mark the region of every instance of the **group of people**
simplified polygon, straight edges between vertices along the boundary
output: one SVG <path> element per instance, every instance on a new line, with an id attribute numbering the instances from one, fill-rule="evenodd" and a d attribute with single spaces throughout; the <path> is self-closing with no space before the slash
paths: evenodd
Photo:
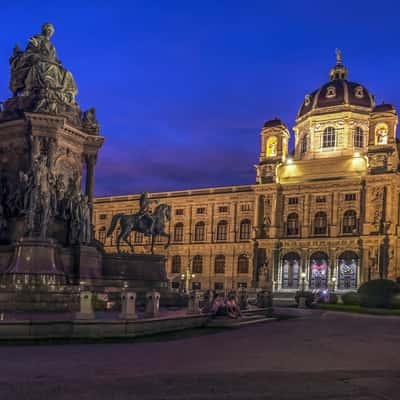
<path id="1" fill-rule="evenodd" d="M 204 312 L 211 313 L 216 316 L 227 316 L 236 319 L 242 316 L 240 308 L 237 301 L 235 293 L 230 293 L 227 295 L 221 292 L 217 293 L 215 291 L 209 290 L 205 296 L 205 304 L 202 310 Z"/>
<path id="2" fill-rule="evenodd" d="M 7 218 L 26 216 L 27 222 L 27 234 L 33 236 L 39 233 L 42 238 L 46 238 L 50 220 L 55 217 L 68 223 L 68 243 L 73 244 L 89 244 L 92 240 L 91 212 L 88 199 L 78 187 L 78 177 L 70 176 L 67 180 L 62 173 L 57 175 L 52 172 L 48 164 L 48 157 L 42 154 L 35 157 L 29 172 L 20 171 L 15 190 L 12 190 L 10 183 L 6 176 L 2 177 L 0 208 L 0 228 L 5 229 L 7 225 Z"/>

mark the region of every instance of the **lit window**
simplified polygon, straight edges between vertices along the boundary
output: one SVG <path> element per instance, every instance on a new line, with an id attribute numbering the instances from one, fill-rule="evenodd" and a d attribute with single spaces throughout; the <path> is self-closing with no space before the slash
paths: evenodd
<path id="1" fill-rule="evenodd" d="M 267 142 L 266 155 L 268 157 L 273 157 L 277 155 L 277 138 L 273 136 L 273 137 L 268 138 Z"/>
<path id="2" fill-rule="evenodd" d="M 388 140 L 388 128 L 386 124 L 378 124 L 375 131 L 375 144 L 378 145 L 383 144 L 387 144 Z"/>
<path id="3" fill-rule="evenodd" d="M 336 143 L 336 136 L 335 129 L 332 127 L 328 127 L 324 130 L 322 140 L 322 147 L 325 148 L 335 147 Z"/>

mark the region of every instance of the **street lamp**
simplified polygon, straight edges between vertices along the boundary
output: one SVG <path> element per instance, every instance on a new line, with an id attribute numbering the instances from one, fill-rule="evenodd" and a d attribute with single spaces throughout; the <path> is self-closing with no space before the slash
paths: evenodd
<path id="1" fill-rule="evenodd" d="M 302 286 L 302 291 L 304 294 L 305 288 L 305 282 L 306 274 L 303 270 L 303 272 L 301 272 Z"/>
<path id="2" fill-rule="evenodd" d="M 190 259 L 188 265 L 186 272 L 181 274 L 182 288 L 184 293 L 189 293 L 190 281 L 195 278 L 195 274 L 192 273 L 192 259 Z"/>
<path id="3" fill-rule="evenodd" d="M 336 277 L 332 277 L 332 292 L 335 292 L 335 289 L 336 279 L 337 281 Z"/>

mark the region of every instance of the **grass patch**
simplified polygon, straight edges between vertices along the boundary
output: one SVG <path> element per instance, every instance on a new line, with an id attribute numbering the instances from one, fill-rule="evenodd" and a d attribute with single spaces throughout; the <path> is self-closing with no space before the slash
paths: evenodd
<path id="1" fill-rule="evenodd" d="M 318 304 L 318 308 L 332 311 L 336 311 L 354 313 L 387 316 L 400 316 L 400 309 L 396 309 L 374 308 L 366 308 L 359 305 L 355 305 L 333 304 Z"/>

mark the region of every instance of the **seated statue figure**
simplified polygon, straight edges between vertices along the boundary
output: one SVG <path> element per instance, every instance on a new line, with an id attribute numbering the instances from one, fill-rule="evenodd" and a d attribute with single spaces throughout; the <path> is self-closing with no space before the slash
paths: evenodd
<path id="1" fill-rule="evenodd" d="M 70 105 L 75 105 L 75 97 L 78 92 L 74 79 L 71 73 L 63 67 L 56 55 L 56 50 L 50 40 L 55 31 L 53 25 L 49 23 L 45 23 L 42 27 L 42 33 L 31 37 L 25 51 L 20 51 L 16 45 L 13 56 L 10 58 L 11 74 L 10 88 L 14 96 L 34 96 L 38 97 L 49 96 L 55 101 Z"/>

